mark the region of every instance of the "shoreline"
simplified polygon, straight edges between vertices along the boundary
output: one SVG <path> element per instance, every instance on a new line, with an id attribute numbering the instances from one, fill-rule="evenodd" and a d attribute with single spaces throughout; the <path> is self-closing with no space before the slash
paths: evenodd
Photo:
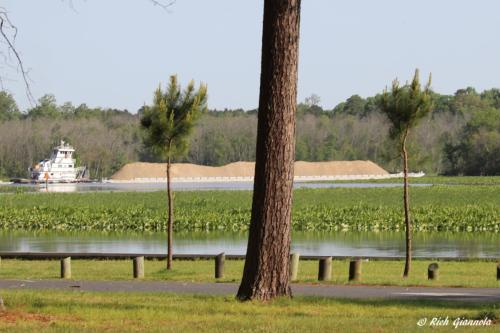
<path id="1" fill-rule="evenodd" d="M 346 175 L 324 176 L 298 176 L 294 177 L 294 182 L 328 181 L 343 180 L 368 180 L 391 179 L 402 178 L 404 173 L 396 173 L 398 174 L 376 175 Z M 172 177 L 172 183 L 198 183 L 221 182 L 253 182 L 255 177 Z M 103 180 L 102 183 L 167 183 L 167 177 L 163 177 L 161 178 L 145 178 L 123 179 L 111 179 Z M 415 178 L 419 178 L 426 175 L 422 171 L 417 173 L 409 173 L 408 177 Z"/>

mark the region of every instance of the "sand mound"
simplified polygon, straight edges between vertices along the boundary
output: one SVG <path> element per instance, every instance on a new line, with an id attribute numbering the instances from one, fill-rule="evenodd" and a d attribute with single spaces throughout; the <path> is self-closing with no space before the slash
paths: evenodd
<path id="1" fill-rule="evenodd" d="M 333 176 L 356 175 L 387 175 L 389 173 L 376 164 L 370 161 L 341 161 L 319 162 L 309 162 L 297 161 L 295 164 L 295 177 L 318 176 Z M 176 163 L 172 164 L 172 178 L 193 178 L 224 177 L 253 177 L 254 173 L 254 162 L 237 162 L 218 167 L 205 166 L 186 163 Z M 140 178 L 166 178 L 166 163 L 155 163 L 135 162 L 126 165 L 111 177 L 112 180 L 132 180 Z"/>

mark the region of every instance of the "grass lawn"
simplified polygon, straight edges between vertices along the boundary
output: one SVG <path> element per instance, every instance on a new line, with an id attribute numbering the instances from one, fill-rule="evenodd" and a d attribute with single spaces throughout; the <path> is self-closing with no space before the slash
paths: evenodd
<path id="1" fill-rule="evenodd" d="M 500 281 L 496 281 L 496 263 L 483 261 L 453 262 L 445 261 L 439 262 L 440 268 L 440 275 L 437 281 L 427 281 L 427 268 L 431 261 L 415 260 L 413 264 L 413 270 L 409 279 L 401 279 L 404 265 L 403 261 L 371 261 L 362 263 L 362 277 L 359 283 L 372 285 L 435 286 L 474 287 L 500 287 Z M 165 261 L 151 260 L 145 260 L 145 279 L 150 280 L 208 282 L 215 282 L 214 273 L 214 262 L 210 260 L 199 260 L 193 261 L 175 260 L 171 271 L 165 270 Z M 77 280 L 123 280 L 132 279 L 132 260 L 72 260 L 72 277 Z M 0 268 L 0 279 L 58 279 L 60 272 L 60 265 L 58 260 L 47 261 L 9 260 L 3 259 Z M 318 261 L 302 260 L 299 265 L 299 283 L 317 283 Z M 348 283 L 348 261 L 343 260 L 339 261 L 333 260 L 332 271 L 332 282 L 320 282 L 340 285 Z M 243 260 L 225 260 L 225 278 L 220 280 L 224 282 L 240 282 L 243 266 Z"/>
<path id="2" fill-rule="evenodd" d="M 279 299 L 266 303 L 252 302 L 240 303 L 232 296 L 198 296 L 161 293 L 103 293 L 47 291 L 9 291 L 1 291 L 8 310 L 0 313 L 0 331 L 5 332 L 194 332 L 301 332 L 415 332 L 430 331 L 449 332 L 496 332 L 500 329 L 499 316 L 498 304 L 476 304 L 433 301 L 352 300 L 335 300 L 331 299 L 298 297 L 291 299 Z M 457 317 L 470 319 L 493 318 L 491 326 L 454 328 L 452 323 Z M 429 323 L 433 317 L 444 317 L 449 316 L 450 325 L 443 327 L 418 327 L 417 321 L 426 317 Z"/>

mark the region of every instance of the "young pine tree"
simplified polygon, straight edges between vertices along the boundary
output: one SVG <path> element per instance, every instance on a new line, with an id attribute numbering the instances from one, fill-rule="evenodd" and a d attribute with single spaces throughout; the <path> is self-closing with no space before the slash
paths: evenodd
<path id="1" fill-rule="evenodd" d="M 167 269 L 171 269 L 172 263 L 173 227 L 174 210 L 173 205 L 173 199 L 171 185 L 171 163 L 173 158 L 180 157 L 187 151 L 188 145 L 188 140 L 196 121 L 199 117 L 207 108 L 207 87 L 203 83 L 196 91 L 192 80 L 185 90 L 181 92 L 181 87 L 177 82 L 177 78 L 174 74 L 170 79 L 169 85 L 165 91 L 162 91 L 161 86 L 155 91 L 153 106 L 146 106 L 141 120 L 141 125 L 145 130 L 145 144 L 150 147 L 156 153 L 166 160 L 167 164 L 167 181 L 168 213 L 167 230 L 168 246 Z"/>
<path id="2" fill-rule="evenodd" d="M 406 257 L 403 277 L 407 278 L 411 270 L 412 248 L 412 225 L 410 217 L 409 197 L 408 188 L 408 162 L 407 141 L 410 130 L 416 126 L 419 121 L 429 113 L 432 107 L 431 90 L 430 92 L 431 77 L 423 90 L 421 89 L 418 68 L 410 85 L 400 86 L 397 79 L 393 81 L 391 93 L 385 90 L 379 103 L 380 109 L 388 118 L 391 124 L 390 133 L 391 138 L 398 140 L 401 156 L 403 162 L 404 184 L 403 198 L 406 232 Z"/>

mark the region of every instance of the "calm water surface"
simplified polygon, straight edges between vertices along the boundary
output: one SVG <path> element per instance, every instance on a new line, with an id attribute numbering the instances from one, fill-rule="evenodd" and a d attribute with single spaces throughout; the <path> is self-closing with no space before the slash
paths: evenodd
<path id="1" fill-rule="evenodd" d="M 161 191 L 166 190 L 166 183 L 81 183 L 79 184 L 49 184 L 47 189 L 44 184 L 39 185 L 27 184 L 10 184 L 6 186 L 28 189 L 29 191 L 44 192 L 80 192 L 113 191 L 120 192 L 127 191 L 142 192 Z M 203 190 L 253 190 L 253 182 L 173 182 L 173 189 L 178 190 L 194 191 Z M 295 182 L 293 188 L 376 188 L 401 187 L 402 183 L 398 182 L 390 183 L 317 183 Z M 432 184 L 411 184 L 411 186 L 432 186 Z"/>
<path id="2" fill-rule="evenodd" d="M 0 236 L 0 251 L 37 252 L 140 253 L 166 253 L 166 235 L 162 233 L 150 233 L 146 234 L 128 233 L 105 234 L 97 233 L 12 232 L 1 231 Z M 292 238 L 292 250 L 304 255 L 361 256 L 404 256 L 404 233 L 398 232 L 333 232 L 331 233 L 295 233 Z M 419 257 L 458 257 L 481 258 L 500 258 L 500 235 L 491 233 L 416 233 L 414 237 L 414 256 Z M 216 254 L 222 252 L 229 254 L 246 254 L 247 233 L 191 232 L 174 234 L 174 252 L 180 254 Z"/>

